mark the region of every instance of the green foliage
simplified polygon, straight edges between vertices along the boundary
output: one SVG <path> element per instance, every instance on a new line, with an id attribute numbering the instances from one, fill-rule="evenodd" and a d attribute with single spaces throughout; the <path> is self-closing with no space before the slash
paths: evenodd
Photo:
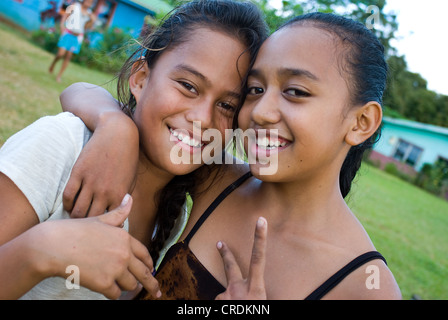
<path id="1" fill-rule="evenodd" d="M 405 118 L 425 123 L 448 127 L 448 96 L 439 95 L 432 91 L 427 89 L 427 81 L 419 74 L 408 71 L 406 62 L 404 56 L 391 56 L 388 61 L 390 72 L 389 81 L 389 85 L 385 93 L 384 102 L 388 109 L 393 110 L 399 115 Z"/>
<path id="2" fill-rule="evenodd" d="M 121 29 L 115 27 L 106 29 L 102 34 L 102 39 L 98 41 L 98 43 L 92 46 L 86 41 L 83 45 L 80 54 L 74 57 L 73 61 L 78 62 L 83 65 L 102 71 L 112 73 L 116 73 L 122 66 L 128 56 L 128 52 L 127 48 L 132 44 L 132 37 L 126 32 Z"/>
<path id="3" fill-rule="evenodd" d="M 54 28 L 49 28 L 51 29 L 40 29 L 33 32 L 32 32 L 31 36 L 31 40 L 39 46 L 47 51 L 52 53 L 56 53 L 57 51 L 57 44 L 59 40 L 60 35 L 60 31 L 59 30 Z"/>
<path id="4" fill-rule="evenodd" d="M 434 164 L 432 165 L 428 163 L 425 164 L 417 176 L 415 182 L 416 185 L 436 195 L 443 197 L 448 190 L 448 161 L 439 160 Z"/>

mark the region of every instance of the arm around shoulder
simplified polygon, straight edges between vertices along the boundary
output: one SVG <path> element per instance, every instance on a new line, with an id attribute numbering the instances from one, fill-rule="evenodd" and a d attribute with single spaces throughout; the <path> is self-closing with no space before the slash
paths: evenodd
<path id="1" fill-rule="evenodd" d="M 94 131 L 96 128 L 103 114 L 108 113 L 124 117 L 126 117 L 121 110 L 118 102 L 107 90 L 100 86 L 84 82 L 79 82 L 71 85 L 62 92 L 60 96 L 60 100 L 63 111 L 67 111 L 72 113 L 81 118 L 90 130 Z"/>

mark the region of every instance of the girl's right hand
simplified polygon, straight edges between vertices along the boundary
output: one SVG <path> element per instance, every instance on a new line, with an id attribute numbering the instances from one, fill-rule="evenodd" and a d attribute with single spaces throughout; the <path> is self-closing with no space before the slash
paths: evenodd
<path id="1" fill-rule="evenodd" d="M 123 291 L 131 291 L 137 289 L 140 284 L 155 297 L 161 297 L 158 282 L 152 275 L 153 267 L 153 261 L 146 247 L 127 232 L 121 228 L 129 213 L 132 205 L 132 197 L 127 194 L 118 208 L 100 216 L 83 219 L 69 219 L 45 222 L 39 225 L 43 230 L 39 231 L 40 241 L 37 249 L 42 255 L 42 247 L 51 248 L 47 255 L 49 268 L 51 268 L 50 274 L 67 278 L 66 267 L 73 264 L 79 268 L 80 285 L 97 292 L 101 293 L 110 299 L 118 299 Z M 48 240 L 50 243 L 41 243 Z"/>
<path id="2" fill-rule="evenodd" d="M 117 207 L 125 194 L 131 192 L 135 184 L 139 154 L 139 142 L 137 129 L 133 121 L 122 112 L 118 111 L 103 114 L 98 121 L 94 133 L 82 151 L 72 170 L 71 175 L 63 194 L 63 202 L 64 208 L 73 218 L 90 217 L 102 214 L 107 210 L 111 210 Z"/>

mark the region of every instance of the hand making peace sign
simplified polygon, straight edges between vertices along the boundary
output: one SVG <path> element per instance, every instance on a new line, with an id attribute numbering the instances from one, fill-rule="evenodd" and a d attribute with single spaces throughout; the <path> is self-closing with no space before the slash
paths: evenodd
<path id="1" fill-rule="evenodd" d="M 264 278 L 264 274 L 266 259 L 267 229 L 267 222 L 265 218 L 260 217 L 257 222 L 255 231 L 254 242 L 249 270 L 249 274 L 247 279 L 243 278 L 241 270 L 233 254 L 227 245 L 221 241 L 217 243 L 217 247 L 222 257 L 228 284 L 227 289 L 216 297 L 216 300 L 262 300 L 267 299 Z"/>

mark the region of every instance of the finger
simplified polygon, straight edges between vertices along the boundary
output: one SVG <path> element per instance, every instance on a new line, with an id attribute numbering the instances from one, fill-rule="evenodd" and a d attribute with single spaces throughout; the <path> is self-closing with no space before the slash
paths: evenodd
<path id="1" fill-rule="evenodd" d="M 160 290 L 158 281 L 152 274 L 151 269 L 146 266 L 142 261 L 136 258 L 132 258 L 129 265 L 129 270 L 135 278 L 154 298 L 160 298 L 162 294 Z"/>
<path id="2" fill-rule="evenodd" d="M 158 281 L 154 278 L 153 273 L 154 270 L 152 258 L 147 248 L 139 241 L 132 237 L 131 244 L 132 251 L 136 259 L 131 260 L 130 269 L 131 271 L 137 279 L 154 298 L 160 298 L 161 294 Z"/>
<path id="3" fill-rule="evenodd" d="M 82 180 L 79 178 L 75 176 L 71 176 L 64 190 L 63 195 L 63 205 L 64 209 L 68 212 L 71 212 L 73 208 L 77 198 L 81 190 Z"/>
<path id="4" fill-rule="evenodd" d="M 108 205 L 107 210 L 112 210 L 120 206 L 122 197 L 118 196 L 114 196 L 114 199 L 108 201 Z"/>
<path id="5" fill-rule="evenodd" d="M 116 282 L 119 287 L 122 291 L 131 291 L 135 290 L 138 286 L 138 282 L 135 276 L 129 271 L 131 270 L 125 270 L 116 280 Z"/>
<path id="6" fill-rule="evenodd" d="M 264 288 L 264 275 L 266 260 L 267 233 L 267 223 L 266 218 L 260 217 L 257 222 L 255 230 L 254 242 L 249 270 L 249 288 Z"/>
<path id="7" fill-rule="evenodd" d="M 88 212 L 88 217 L 93 217 L 98 216 L 105 213 L 107 208 L 107 202 L 105 198 L 103 197 L 96 196 L 94 195 L 92 204 Z"/>
<path id="8" fill-rule="evenodd" d="M 243 279 L 243 278 L 240 267 L 239 267 L 233 254 L 229 248 L 224 242 L 220 241 L 217 243 L 217 247 L 222 258 L 223 262 L 228 285 L 233 282 L 235 282 Z"/>
<path id="9" fill-rule="evenodd" d="M 90 190 L 86 187 L 82 187 L 77 197 L 70 215 L 73 218 L 83 218 L 87 216 L 90 207 L 92 203 L 93 196 Z"/>
<path id="10" fill-rule="evenodd" d="M 132 204 L 132 197 L 128 194 L 126 194 L 122 201 L 122 202 L 119 207 L 109 212 L 102 215 L 96 217 L 96 220 L 97 219 L 102 222 L 112 226 L 120 227 L 123 225 L 131 210 Z"/>
<path id="11" fill-rule="evenodd" d="M 141 242 L 134 238 L 131 238 L 131 247 L 132 251 L 136 258 L 143 262 L 150 270 L 152 273 L 154 269 L 153 261 L 151 256 L 146 246 L 141 243 Z"/>
<path id="12" fill-rule="evenodd" d="M 118 299 L 121 295 L 122 291 L 118 285 L 118 284 L 115 283 L 105 290 L 101 291 L 101 292 L 106 298 L 114 300 Z"/>
<path id="13" fill-rule="evenodd" d="M 215 300 L 231 300 L 231 298 L 228 294 L 227 291 L 224 292 L 215 297 Z"/>

